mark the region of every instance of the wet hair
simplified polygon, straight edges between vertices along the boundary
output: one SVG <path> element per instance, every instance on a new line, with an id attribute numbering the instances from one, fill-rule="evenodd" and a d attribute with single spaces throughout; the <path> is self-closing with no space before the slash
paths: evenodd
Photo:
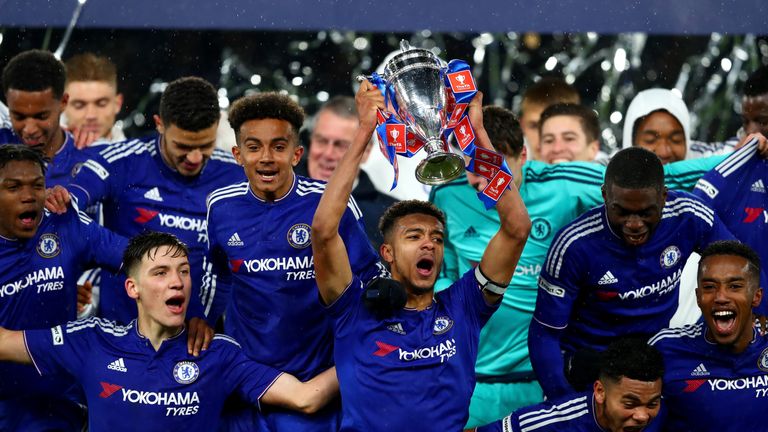
<path id="1" fill-rule="evenodd" d="M 710 243 L 704 250 L 700 252 L 700 259 L 698 267 L 698 275 L 700 278 L 705 259 L 712 256 L 735 256 L 743 258 L 749 263 L 748 268 L 749 278 L 755 283 L 751 284 L 755 289 L 759 285 L 760 273 L 760 256 L 748 245 L 735 240 L 723 240 Z"/>
<path id="2" fill-rule="evenodd" d="M 186 131 L 196 132 L 212 127 L 220 119 L 220 114 L 217 91 L 208 81 L 198 77 L 183 77 L 169 83 L 161 96 L 159 114 L 166 127 L 173 125 Z"/>
<path id="3" fill-rule="evenodd" d="M 483 124 L 495 149 L 505 155 L 515 158 L 519 156 L 522 151 L 524 144 L 522 131 L 518 120 L 510 110 L 496 106 L 485 106 L 483 109 Z"/>
<path id="4" fill-rule="evenodd" d="M 231 126 L 234 130 L 239 144 L 240 130 L 241 126 L 246 122 L 251 120 L 274 119 L 286 121 L 290 124 L 296 137 L 303 124 L 305 116 L 304 110 L 292 99 L 288 96 L 274 92 L 268 92 L 245 96 L 233 102 L 230 108 L 228 118 Z"/>
<path id="5" fill-rule="evenodd" d="M 545 107 L 555 104 L 567 103 L 574 104 L 580 104 L 580 96 L 577 90 L 559 77 L 550 76 L 544 77 L 526 89 L 523 95 L 522 106 L 524 112 L 526 105 L 537 105 Z"/>
<path id="6" fill-rule="evenodd" d="M 541 134 L 545 121 L 553 117 L 560 116 L 569 116 L 576 117 L 579 121 L 588 142 L 592 142 L 599 139 L 600 133 L 599 121 L 596 113 L 591 109 L 585 106 L 576 104 L 566 103 L 552 105 L 548 107 L 542 112 L 539 123 L 539 133 Z"/>
<path id="7" fill-rule="evenodd" d="M 422 214 L 435 217 L 444 227 L 446 223 L 444 213 L 433 204 L 429 202 L 418 200 L 405 200 L 396 203 L 385 210 L 379 221 L 379 229 L 385 242 L 398 220 L 403 217 L 413 214 Z"/>
<path id="8" fill-rule="evenodd" d="M 11 89 L 29 92 L 44 91 L 51 88 L 54 98 L 59 99 L 63 96 L 66 77 L 65 65 L 51 53 L 43 50 L 30 50 L 21 53 L 12 58 L 3 69 L 2 76 L 3 93 L 7 94 Z"/>
<path id="9" fill-rule="evenodd" d="M 653 188 L 660 192 L 664 186 L 664 172 L 662 164 L 659 158 L 652 152 L 640 147 L 630 147 L 617 152 L 611 159 L 606 169 L 604 182 L 607 190 L 614 185 L 627 189 L 638 189 Z"/>
<path id="10" fill-rule="evenodd" d="M 11 144 L 2 144 L 0 147 L 0 169 L 5 168 L 10 162 L 19 161 L 28 161 L 37 164 L 40 168 L 43 175 L 46 173 L 46 164 L 48 160 L 40 151 L 31 148 L 25 145 Z"/>
<path id="11" fill-rule="evenodd" d="M 175 236 L 171 234 L 151 231 L 146 231 L 131 238 L 123 254 L 122 264 L 121 268 L 127 276 L 132 276 L 145 258 L 154 259 L 159 248 L 167 245 L 170 249 L 167 254 L 174 258 L 184 256 L 189 256 L 189 251 L 187 246 Z"/>
<path id="12" fill-rule="evenodd" d="M 744 96 L 758 96 L 768 94 L 768 66 L 763 65 L 750 75 L 745 83 L 744 90 Z"/>
<path id="13" fill-rule="evenodd" d="M 92 53 L 84 53 L 73 56 L 65 62 L 67 79 L 67 83 L 75 82 L 94 81 L 104 82 L 117 89 L 117 70 L 115 65 L 109 58 L 96 55 Z"/>
<path id="14" fill-rule="evenodd" d="M 643 338 L 626 337 L 613 341 L 600 355 L 599 368 L 599 379 L 604 382 L 608 380 L 617 383 L 623 377 L 634 380 L 646 382 L 654 382 L 662 377 L 664 373 L 664 362 L 661 354 L 655 347 L 648 345 Z"/>

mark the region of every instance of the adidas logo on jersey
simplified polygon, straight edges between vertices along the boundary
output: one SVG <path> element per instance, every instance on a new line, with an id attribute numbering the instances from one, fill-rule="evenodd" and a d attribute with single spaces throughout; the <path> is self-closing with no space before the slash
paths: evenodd
<path id="1" fill-rule="evenodd" d="M 618 279 L 614 277 L 614 275 L 609 271 L 607 271 L 600 279 L 598 282 L 599 285 L 604 285 L 618 283 Z"/>
<path id="2" fill-rule="evenodd" d="M 464 233 L 463 237 L 466 238 L 474 238 L 478 237 L 478 234 L 476 230 L 473 226 L 470 226 Z"/>
<path id="3" fill-rule="evenodd" d="M 121 372 L 127 372 L 127 369 L 125 365 L 123 357 L 118 359 L 108 364 L 107 368 L 111 370 L 113 370 Z"/>
<path id="4" fill-rule="evenodd" d="M 240 238 L 238 233 L 236 231 L 229 239 L 227 243 L 228 246 L 244 246 L 243 242 Z"/>
<path id="5" fill-rule="evenodd" d="M 393 332 L 401 335 L 405 335 L 406 334 L 403 328 L 401 323 L 396 323 L 387 326 L 387 329 Z"/>
<path id="6" fill-rule="evenodd" d="M 710 374 L 703 364 L 704 363 L 700 363 L 691 373 L 692 376 L 706 376 L 710 375 Z"/>
<path id="7" fill-rule="evenodd" d="M 159 193 L 158 187 L 154 187 L 146 192 L 143 197 L 154 201 L 162 202 L 163 200 Z"/>
<path id="8" fill-rule="evenodd" d="M 751 185 L 751 191 L 754 192 L 762 193 L 766 193 L 766 189 L 764 183 L 762 179 L 759 179 Z"/>

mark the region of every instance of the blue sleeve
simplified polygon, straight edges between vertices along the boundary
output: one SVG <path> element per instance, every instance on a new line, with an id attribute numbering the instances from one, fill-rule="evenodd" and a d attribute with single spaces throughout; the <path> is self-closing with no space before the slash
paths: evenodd
<path id="1" fill-rule="evenodd" d="M 112 195 L 113 190 L 118 191 L 121 189 L 112 187 L 113 182 L 117 181 L 116 174 L 116 170 L 102 157 L 101 153 L 97 154 L 93 152 L 90 159 L 85 162 L 77 173 L 71 180 L 67 188 L 70 193 L 77 201 L 80 208 L 86 209 Z M 104 150 L 118 149 L 120 145 L 114 145 Z"/>
<path id="2" fill-rule="evenodd" d="M 542 323 L 551 327 L 563 329 L 568 325 L 572 314 L 572 310 L 580 290 L 580 273 L 585 267 L 579 263 L 575 256 L 574 245 L 568 245 L 569 242 L 567 232 L 562 231 L 555 239 L 551 245 L 539 277 L 538 288 L 534 317 Z"/>
<path id="3" fill-rule="evenodd" d="M 270 367 L 252 360 L 243 354 L 240 348 L 233 339 L 223 335 L 215 335 L 213 343 L 223 344 L 216 349 L 221 351 L 222 361 L 224 380 L 230 393 L 235 393 L 255 406 L 259 406 L 259 401 L 281 374 L 281 372 Z"/>
<path id="4" fill-rule="evenodd" d="M 560 346 L 560 340 L 563 330 L 545 326 L 534 318 L 529 326 L 528 345 L 531 364 L 545 395 L 549 399 L 560 397 L 575 392 L 567 381 L 564 371 L 564 361 Z"/>
<path id="5" fill-rule="evenodd" d="M 28 330 L 24 331 L 24 339 L 27 350 L 35 367 L 40 375 L 52 375 L 66 373 L 78 377 L 81 369 L 86 363 L 92 348 L 88 336 L 91 329 L 87 328 L 71 332 L 70 329 L 76 327 L 82 321 L 77 321 L 54 327 L 50 329 Z"/>
<path id="6" fill-rule="evenodd" d="M 685 160 L 671 163 L 664 165 L 665 183 L 669 189 L 691 191 L 697 186 L 699 179 L 725 159 L 727 155 L 717 155 L 708 157 Z"/>
<path id="7" fill-rule="evenodd" d="M 334 333 L 337 338 L 342 338 L 351 333 L 355 323 L 358 319 L 362 306 L 362 293 L 364 286 L 362 282 L 357 276 L 353 276 L 353 279 L 343 292 L 334 302 L 327 306 L 327 310 L 330 316 L 334 321 Z"/>
<path id="8" fill-rule="evenodd" d="M 200 299 L 208 324 L 215 324 L 224 313 L 230 296 L 232 283 L 232 275 L 226 255 L 222 249 L 218 246 L 215 229 L 211 222 L 215 220 L 211 215 L 214 209 L 209 209 L 207 229 L 208 233 L 208 248 L 203 257 L 203 279 L 200 292 Z"/>
<path id="9" fill-rule="evenodd" d="M 109 230 L 96 223 L 87 215 L 83 212 L 78 210 L 77 204 L 73 200 L 72 205 L 77 215 L 79 232 L 76 236 L 80 240 L 81 252 L 83 257 L 88 257 L 84 261 L 91 262 L 114 272 L 118 272 L 121 266 L 123 253 L 128 243 L 128 239 Z"/>
<path id="10" fill-rule="evenodd" d="M 349 203 L 342 217 L 339 227 L 339 233 L 346 247 L 353 274 L 358 275 L 364 284 L 376 277 L 388 276 L 388 273 L 379 261 L 379 255 L 373 248 L 365 232 L 362 218 L 362 214 L 357 205 L 352 197 L 350 197 Z"/>
<path id="11" fill-rule="evenodd" d="M 712 212 L 712 225 L 710 226 L 702 221 L 699 222 L 703 224 L 703 233 L 702 240 L 697 251 L 698 252 L 714 241 L 723 240 L 737 240 L 715 212 L 710 209 Z"/>

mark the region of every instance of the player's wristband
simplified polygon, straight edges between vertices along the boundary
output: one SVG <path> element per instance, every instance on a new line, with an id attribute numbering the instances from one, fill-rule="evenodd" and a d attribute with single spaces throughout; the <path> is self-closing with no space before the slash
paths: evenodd
<path id="1" fill-rule="evenodd" d="M 478 264 L 475 271 L 475 277 L 479 285 L 481 290 L 486 290 L 494 294 L 499 295 L 504 295 L 507 289 L 508 285 L 503 286 L 489 279 L 483 274 Z"/>

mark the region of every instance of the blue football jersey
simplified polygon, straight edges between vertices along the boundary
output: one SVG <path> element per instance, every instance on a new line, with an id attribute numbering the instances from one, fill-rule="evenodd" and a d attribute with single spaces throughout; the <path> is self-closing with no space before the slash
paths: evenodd
<path id="1" fill-rule="evenodd" d="M 612 231 L 608 224 L 604 205 L 594 208 L 560 230 L 550 248 L 539 281 L 539 289 L 534 317 L 539 323 L 552 328 L 565 329 L 561 341 L 561 348 L 569 354 L 582 347 L 602 351 L 615 337 L 630 335 L 651 335 L 668 325 L 677 308 L 680 277 L 686 261 L 692 252 L 701 250 L 714 240 L 734 239 L 713 211 L 688 192 L 669 191 L 660 223 L 646 243 L 636 247 L 627 246 L 621 237 Z"/>
<path id="2" fill-rule="evenodd" d="M 476 432 L 521 432 L 525 431 L 548 432 L 606 432 L 599 425 L 595 417 L 593 392 L 589 391 L 564 397 L 519 409 L 503 419 L 485 426 L 476 428 Z"/>
<path id="3" fill-rule="evenodd" d="M 47 189 L 57 185 L 66 186 L 72 177 L 83 163 L 88 160 L 90 152 L 86 149 L 81 151 L 76 148 L 73 135 L 65 131 L 65 140 L 62 146 L 47 165 L 47 169 L 45 178 Z M 23 145 L 21 139 L 9 128 L 0 128 L 0 144 L 18 144 Z"/>
<path id="4" fill-rule="evenodd" d="M 238 344 L 228 336 L 216 335 L 209 348 L 196 358 L 187 353 L 187 334 L 184 330 L 176 336 L 164 341 L 156 352 L 148 339 L 141 335 L 135 322 L 123 326 L 95 317 L 72 322 L 49 329 L 24 331 L 25 342 L 34 365 L 41 375 L 58 374 L 71 374 L 82 385 L 88 405 L 89 430 L 114 432 L 123 431 L 213 431 L 217 429 L 225 399 L 231 394 L 235 394 L 255 405 L 281 373 L 251 360 L 242 353 Z"/>
<path id="5" fill-rule="evenodd" d="M 14 330 L 48 328 L 76 318 L 76 282 L 82 271 L 90 264 L 103 265 L 111 271 L 118 271 L 122 257 L 122 251 L 127 244 L 127 240 L 108 231 L 101 227 L 76 208 L 72 208 L 63 215 L 52 214 L 45 211 L 35 236 L 27 240 L 12 240 L 0 237 L 0 326 Z M 46 395 L 56 400 L 71 383 L 60 379 L 41 379 L 30 366 L 7 363 L 0 363 L 0 429 L 4 428 L 4 421 L 12 421 L 19 416 L 27 416 L 27 410 L 46 403 Z M 36 428 L 54 427 L 51 423 L 33 426 L 32 431 Z M 38 418 L 46 419 L 50 414 L 42 413 Z M 67 402 L 55 402 L 54 406 L 61 406 Z"/>
<path id="6" fill-rule="evenodd" d="M 203 258 L 207 243 L 206 214 L 205 200 L 211 191 L 245 178 L 243 171 L 236 164 L 231 154 L 217 148 L 199 175 L 192 177 L 184 176 L 173 170 L 163 161 L 160 149 L 160 136 L 145 140 L 133 140 L 104 146 L 98 153 L 84 163 L 68 188 L 70 192 L 82 206 L 103 202 L 104 225 L 119 234 L 130 237 L 147 230 L 167 232 L 175 235 L 189 247 L 193 295 L 188 316 L 200 316 L 204 313 L 198 300 L 203 273 Z M 124 289 L 124 275 L 101 274 L 100 315 L 123 323 L 130 322 L 137 314 L 135 302 L 126 295 Z M 209 322 L 214 323 L 218 316 L 208 316 Z"/>
<path id="7" fill-rule="evenodd" d="M 693 431 L 699 432 L 710 431 L 766 431 L 765 413 L 768 408 L 768 336 L 761 336 L 756 330 L 753 340 L 743 353 L 736 354 L 706 339 L 708 329 L 703 322 L 681 328 L 662 330 L 648 342 L 663 354 L 665 369 L 663 384 L 663 402 L 666 408 L 665 430 L 678 432 Z"/>
<path id="8" fill-rule="evenodd" d="M 209 200 L 208 226 L 211 260 L 205 265 L 211 273 L 204 281 L 202 292 L 205 305 L 217 312 L 226 305 L 225 331 L 238 340 L 247 356 L 307 381 L 333 364 L 333 339 L 331 323 L 319 299 L 311 245 L 311 226 L 314 215 L 326 183 L 295 176 L 290 190 L 283 198 L 270 202 L 259 199 L 245 182 L 221 189 L 211 194 Z M 353 271 L 366 281 L 386 273 L 379 263 L 378 257 L 365 234 L 361 213 L 351 197 L 338 229 L 347 249 Z M 335 408 L 332 413 L 309 416 L 290 411 L 271 410 L 266 416 L 271 430 L 322 431 L 337 428 L 339 411 Z"/>
<path id="9" fill-rule="evenodd" d="M 699 180 L 693 192 L 712 208 L 736 238 L 752 247 L 759 255 L 763 264 L 768 266 L 768 203 L 768 161 L 756 152 L 757 142 L 739 149 Z M 762 271 L 761 286 L 768 287 L 765 266 Z M 759 310 L 768 311 L 768 302 L 764 301 Z"/>
<path id="10" fill-rule="evenodd" d="M 392 431 L 399 430 L 460 431 L 467 422 L 469 401 L 475 384 L 474 367 L 477 355 L 480 330 L 499 306 L 487 304 L 471 269 L 447 289 L 437 293 L 431 306 L 424 310 L 403 309 L 383 320 L 376 319 L 365 307 L 362 298 L 364 284 L 356 276 L 345 291 L 328 309 L 334 321 L 335 343 L 334 355 L 342 398 L 342 431 Z"/>
<path id="11" fill-rule="evenodd" d="M 261 362 L 295 375 L 305 381 L 333 365 L 331 324 L 320 301 L 315 280 L 311 240 L 311 224 L 326 183 L 295 176 L 292 187 L 285 197 L 273 202 L 263 201 L 251 192 L 248 182 L 239 183 L 212 193 L 209 200 L 208 227 L 213 273 L 203 291 L 206 306 L 226 304 L 226 331 L 241 343 L 246 354 Z M 364 233 L 360 212 L 351 198 L 340 224 L 340 233 L 345 243 L 354 272 L 367 281 L 382 272 L 377 256 Z"/>

